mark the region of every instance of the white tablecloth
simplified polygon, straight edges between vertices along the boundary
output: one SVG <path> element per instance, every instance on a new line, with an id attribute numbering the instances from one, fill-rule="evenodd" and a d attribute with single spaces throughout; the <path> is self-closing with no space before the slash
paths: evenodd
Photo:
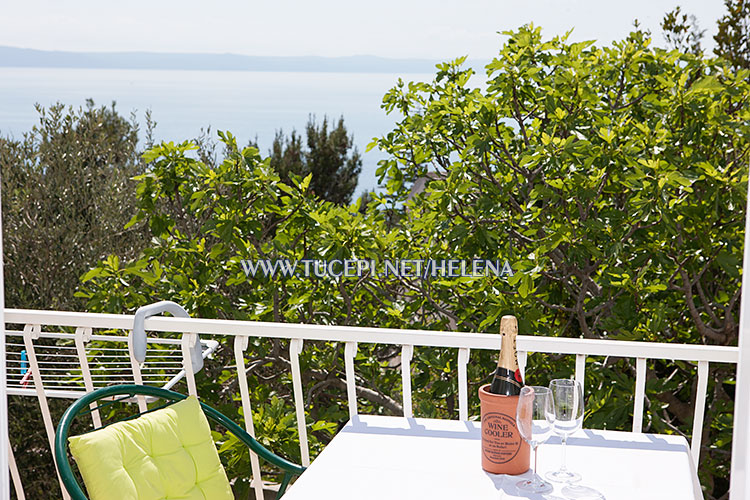
<path id="1" fill-rule="evenodd" d="M 554 500 L 570 498 L 558 484 L 553 492 L 545 495 L 520 494 L 514 486 L 522 476 L 491 475 L 481 470 L 479 422 L 361 415 L 348 423 L 288 490 L 283 500 L 450 499 L 491 500 L 525 498 Z M 703 498 L 687 442 L 683 437 L 675 436 L 592 430 L 581 430 L 568 439 L 567 468 L 583 474 L 579 485 L 598 491 L 606 500 L 693 500 Z M 539 447 L 538 465 L 540 474 L 559 468 L 561 457 L 559 439 L 555 437 Z"/>

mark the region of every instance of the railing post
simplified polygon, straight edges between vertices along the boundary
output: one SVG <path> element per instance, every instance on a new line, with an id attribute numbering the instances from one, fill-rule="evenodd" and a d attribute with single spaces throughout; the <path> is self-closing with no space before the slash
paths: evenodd
<path id="1" fill-rule="evenodd" d="M 300 446 L 302 465 L 306 467 L 310 465 L 308 439 L 306 427 L 306 418 L 304 408 L 304 399 L 301 381 L 301 372 L 299 362 L 299 356 L 302 352 L 303 344 L 303 339 L 290 339 L 290 358 L 292 370 L 292 375 L 293 389 L 297 422 L 300 442 Z"/>
<path id="2" fill-rule="evenodd" d="M 40 370 L 33 341 L 39 338 L 41 334 L 41 325 L 26 325 L 24 328 L 24 333 L 23 337 L 29 361 L 29 368 L 31 372 L 47 435 L 50 448 L 63 497 L 66 500 L 70 500 L 70 497 L 57 471 L 55 454 L 54 450 L 55 428 L 51 417 Z"/>
<path id="3" fill-rule="evenodd" d="M 189 395 L 198 396 L 196 384 L 192 357 L 196 344 L 199 345 L 197 333 L 183 333 L 182 340 L 183 368 L 186 374 L 186 378 L 187 382 Z"/>
<path id="4" fill-rule="evenodd" d="M 247 336 L 236 336 L 234 342 L 234 351 L 237 371 L 238 383 L 239 384 L 246 431 L 253 437 L 255 437 L 249 393 L 244 358 L 244 352 L 248 349 L 249 339 Z M 264 496 L 261 471 L 258 455 L 251 450 L 248 450 L 250 454 L 251 467 L 256 500 L 264 500 Z"/>
<path id="5" fill-rule="evenodd" d="M 459 419 L 462 420 L 468 420 L 468 393 L 467 370 L 467 365 L 470 354 L 470 348 L 460 348 L 458 351 L 458 379 Z"/>
<path id="6" fill-rule="evenodd" d="M 644 409 L 646 369 L 646 359 L 638 357 L 636 361 L 636 376 L 634 400 L 634 406 L 632 431 L 636 433 L 641 433 L 642 429 L 643 413 Z"/>
<path id="7" fill-rule="evenodd" d="M 581 386 L 583 394 L 585 394 L 585 372 L 586 354 L 576 354 L 575 375 L 575 380 L 578 381 Z"/>
<path id="8" fill-rule="evenodd" d="M 6 339 L 4 270 L 3 267 L 4 259 L 3 249 L 2 210 L 0 210 L 0 325 L 2 328 L 2 336 L 0 336 L 0 451 L 7 447 L 10 449 L 8 426 L 9 417 L 8 412 L 7 387 L 7 364 Z M 10 497 L 9 458 L 4 452 L 0 452 L 0 500 L 9 500 Z M 2 196 L 0 196 L 0 208 L 2 205 Z"/>
<path id="9" fill-rule="evenodd" d="M 708 379 L 709 365 L 708 361 L 698 361 L 698 379 L 695 403 L 693 429 L 691 439 L 691 452 L 695 466 L 699 466 L 700 450 L 702 437 Z"/>
<path id="10" fill-rule="evenodd" d="M 525 371 L 527 363 L 528 354 L 527 351 L 517 351 L 517 355 L 519 367 L 523 380 L 526 381 Z"/>
<path id="11" fill-rule="evenodd" d="M 94 392 L 94 387 L 87 356 L 86 354 L 85 345 L 90 341 L 93 329 L 89 328 L 78 327 L 75 333 L 75 344 L 85 386 L 87 392 Z M 95 402 L 89 406 L 92 410 L 91 414 L 94 427 L 97 429 L 101 427 L 101 418 Z"/>
<path id="12" fill-rule="evenodd" d="M 750 293 L 746 293 L 750 288 L 750 210 L 745 206 L 745 225 L 741 291 L 745 291 L 741 295 L 738 340 L 738 358 L 734 404 L 733 433 L 732 438 L 730 484 L 730 500 L 747 500 L 750 494 L 750 400 L 747 396 L 750 391 Z M 750 181 L 748 181 L 746 200 L 750 200 Z"/>
<path id="13" fill-rule="evenodd" d="M 401 362 L 402 381 L 403 403 L 403 407 L 404 417 L 413 417 L 412 396 L 410 363 L 413 356 L 413 345 L 402 345 Z"/>
<path id="14" fill-rule="evenodd" d="M 358 411 L 357 405 L 356 384 L 354 365 L 354 360 L 357 350 L 357 342 L 346 342 L 344 351 L 347 394 L 350 419 L 357 415 Z"/>
<path id="15" fill-rule="evenodd" d="M 8 441 L 8 457 L 10 472 L 16 494 L 17 500 L 25 500 L 25 495 L 20 477 L 15 460 L 13 452 L 12 447 Z"/>

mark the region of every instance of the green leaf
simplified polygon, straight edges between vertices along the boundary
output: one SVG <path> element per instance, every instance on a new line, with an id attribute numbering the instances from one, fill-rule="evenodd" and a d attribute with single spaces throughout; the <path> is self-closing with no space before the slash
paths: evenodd
<path id="1" fill-rule="evenodd" d="M 521 298 L 523 299 L 527 298 L 531 291 L 533 287 L 533 281 L 531 277 L 527 274 L 523 274 L 520 279 L 520 283 L 518 287 L 518 292 Z"/>
<path id="2" fill-rule="evenodd" d="M 609 144 L 611 144 L 615 137 L 615 133 L 612 130 L 602 127 L 598 130 L 598 135 L 605 141 Z"/>
<path id="3" fill-rule="evenodd" d="M 103 268 L 101 267 L 97 267 L 90 270 L 84 274 L 81 278 L 81 282 L 86 282 L 98 276 L 103 272 Z"/>
<path id="4" fill-rule="evenodd" d="M 145 214 L 143 212 L 139 211 L 133 215 L 133 217 L 126 224 L 123 229 L 128 229 L 136 224 L 145 218 Z"/>

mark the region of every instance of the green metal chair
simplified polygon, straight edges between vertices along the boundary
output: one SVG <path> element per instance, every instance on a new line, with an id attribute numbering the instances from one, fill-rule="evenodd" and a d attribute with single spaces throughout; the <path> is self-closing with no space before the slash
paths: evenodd
<path id="1" fill-rule="evenodd" d="M 55 438 L 55 456 L 58 470 L 63 483 L 73 500 L 89 500 L 74 473 L 69 459 L 68 448 L 69 431 L 74 420 L 79 416 L 88 414 L 97 409 L 101 409 L 114 403 L 140 395 L 158 398 L 168 402 L 145 413 L 168 406 L 187 397 L 182 394 L 155 387 L 135 385 L 115 385 L 96 390 L 78 399 L 67 409 L 58 425 Z M 283 470 L 284 474 L 276 499 L 281 498 L 293 476 L 301 475 L 305 467 L 292 463 L 268 450 L 251 436 L 242 428 L 212 407 L 201 403 L 201 408 L 208 419 L 222 426 L 234 435 L 261 458 Z M 129 418 L 136 418 L 144 413 L 140 413 Z M 94 409 L 89 406 L 95 403 Z"/>

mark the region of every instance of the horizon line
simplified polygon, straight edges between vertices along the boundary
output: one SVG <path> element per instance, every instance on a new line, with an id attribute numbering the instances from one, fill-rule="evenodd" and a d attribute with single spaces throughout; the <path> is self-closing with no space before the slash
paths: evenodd
<path id="1" fill-rule="evenodd" d="M 270 55 L 248 54 L 233 52 L 191 52 L 169 51 L 129 50 L 81 50 L 47 49 L 0 44 L 0 49 L 8 49 L 39 52 L 54 53 L 64 53 L 82 55 L 109 55 L 113 54 L 122 55 L 164 55 L 169 56 L 174 55 L 207 56 L 230 56 L 256 58 L 272 58 L 276 59 L 295 58 L 330 59 L 371 58 L 392 61 L 402 61 L 441 62 L 459 57 L 447 58 L 411 57 L 395 57 L 370 54 L 358 54 L 334 56 L 316 55 L 312 54 L 286 55 Z M 488 58 L 475 58 L 483 60 Z"/>

